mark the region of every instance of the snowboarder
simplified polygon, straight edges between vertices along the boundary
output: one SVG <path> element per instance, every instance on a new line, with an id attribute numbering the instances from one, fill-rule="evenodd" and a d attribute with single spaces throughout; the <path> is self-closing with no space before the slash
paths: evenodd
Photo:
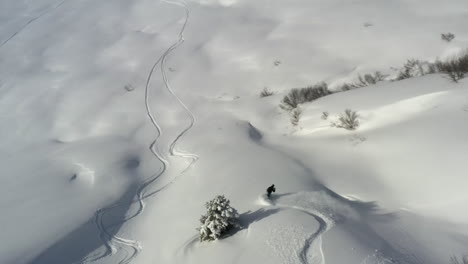
<path id="1" fill-rule="evenodd" d="M 270 187 L 268 187 L 266 191 L 267 191 L 267 195 L 269 199 L 271 195 L 271 193 L 276 191 L 275 186 L 273 183 Z"/>

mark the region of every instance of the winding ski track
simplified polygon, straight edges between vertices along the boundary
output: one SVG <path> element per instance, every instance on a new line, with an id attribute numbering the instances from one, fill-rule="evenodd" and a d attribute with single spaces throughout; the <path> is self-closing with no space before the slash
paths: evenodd
<path id="1" fill-rule="evenodd" d="M 31 24 L 45 15 L 55 10 L 61 6 L 66 2 L 69 0 L 63 0 L 59 2 L 46 10 L 37 16 L 32 18 L 29 20 L 21 27 L 6 39 L 5 40 L 1 42 L 0 47 L 1 48 L 14 38 L 24 30 L 30 26 Z"/>
<path id="2" fill-rule="evenodd" d="M 159 192 L 165 189 L 173 183 L 174 179 L 162 187 L 152 192 L 146 193 L 149 186 L 151 185 L 163 175 L 169 166 L 169 161 L 165 159 L 161 151 L 158 147 L 158 142 L 163 134 L 163 130 L 152 111 L 150 105 L 150 84 L 157 66 L 160 65 L 161 74 L 165 87 L 169 92 L 173 96 L 188 115 L 190 119 L 190 124 L 180 132 L 171 143 L 169 149 L 169 155 L 191 159 L 190 164 L 180 173 L 182 174 L 190 168 L 198 159 L 198 155 L 177 151 L 176 146 L 180 139 L 195 125 L 195 116 L 179 97 L 176 95 L 171 86 L 166 73 L 166 61 L 168 56 L 184 42 L 184 34 L 190 15 L 190 11 L 184 2 L 162 1 L 166 3 L 180 6 L 185 9 L 185 20 L 179 32 L 177 41 L 173 44 L 154 62 L 146 80 L 145 91 L 145 105 L 147 114 L 158 135 L 156 137 L 149 146 L 149 150 L 161 163 L 161 168 L 155 173 L 146 179 L 137 190 L 137 199 L 132 203 L 138 203 L 138 208 L 136 212 L 123 220 L 120 225 L 138 216 L 145 208 L 145 199 L 153 196 Z M 98 210 L 95 214 L 95 223 L 99 231 L 101 239 L 105 247 L 105 252 L 95 254 L 80 261 L 85 263 L 94 262 L 114 254 L 120 249 L 125 252 L 125 257 L 118 264 L 128 264 L 136 257 L 142 249 L 141 244 L 136 240 L 127 239 L 114 235 L 109 232 L 109 228 L 117 224 L 106 226 L 103 218 L 106 213 L 113 209 L 123 205 L 120 203 Z M 127 249 L 130 248 L 130 254 Z"/>

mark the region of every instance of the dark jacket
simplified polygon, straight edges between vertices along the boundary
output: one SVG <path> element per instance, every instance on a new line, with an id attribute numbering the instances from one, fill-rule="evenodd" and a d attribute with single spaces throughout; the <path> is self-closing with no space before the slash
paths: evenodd
<path id="1" fill-rule="evenodd" d="M 269 196 L 271 193 L 276 191 L 274 184 L 272 185 L 271 186 L 267 188 L 267 192 Z"/>

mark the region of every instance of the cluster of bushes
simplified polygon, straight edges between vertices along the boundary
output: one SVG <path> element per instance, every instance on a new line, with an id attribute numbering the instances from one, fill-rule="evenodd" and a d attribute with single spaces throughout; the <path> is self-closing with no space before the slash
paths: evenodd
<path id="1" fill-rule="evenodd" d="M 452 81 L 457 82 L 461 79 L 463 79 L 468 72 L 468 51 L 465 51 L 465 52 L 456 57 L 449 59 L 445 61 L 436 61 L 435 66 L 439 72 L 447 74 L 447 75 Z"/>
<path id="2" fill-rule="evenodd" d="M 418 76 L 423 76 L 427 74 L 442 73 L 447 75 L 450 80 L 457 82 L 465 77 L 468 72 L 468 51 L 464 51 L 464 52 L 456 56 L 443 61 L 439 60 L 433 63 L 429 62 L 423 62 L 418 60 L 412 59 L 408 60 L 403 67 L 403 68 L 399 73 L 396 80 L 401 80 L 410 78 Z"/>
<path id="3" fill-rule="evenodd" d="M 408 59 L 399 72 L 396 77 L 389 80 L 397 81 L 429 74 L 440 73 L 446 74 L 450 80 L 457 82 L 461 79 L 465 78 L 468 73 L 468 50 L 452 58 L 443 61 L 438 59 L 434 62 L 423 61 L 416 59 Z M 387 80 L 388 75 L 385 75 L 378 71 L 377 72 L 361 75 L 359 75 L 357 81 L 350 83 L 345 83 L 340 86 L 339 91 L 347 91 L 353 89 L 360 88 L 376 84 L 376 83 Z M 450 38 L 451 34 L 445 37 Z"/>
<path id="4" fill-rule="evenodd" d="M 302 112 L 298 105 L 309 101 L 310 102 L 322 97 L 332 94 L 326 83 L 322 82 L 313 86 L 292 89 L 283 99 L 280 106 L 284 109 L 290 112 L 291 117 L 290 121 L 293 126 L 298 126 Z M 340 115 L 336 121 L 332 121 L 331 124 L 334 127 L 343 128 L 349 130 L 355 130 L 359 125 L 358 115 L 356 111 L 346 109 L 343 114 Z M 376 72 L 374 75 L 364 75 L 364 77 L 360 77 L 360 83 L 355 86 L 364 87 L 358 85 L 369 85 L 369 83 L 374 83 L 374 84 L 384 78 L 380 73 Z M 329 113 L 324 111 L 321 118 L 325 120 L 328 119 Z"/>
<path id="5" fill-rule="evenodd" d="M 290 111 L 298 107 L 298 105 L 306 102 L 310 102 L 327 95 L 331 94 L 332 92 L 328 90 L 328 85 L 323 82 L 312 86 L 301 88 L 295 88 L 290 91 L 283 99 L 280 106 L 284 109 Z"/>
<path id="6" fill-rule="evenodd" d="M 450 59 L 446 61 L 441 61 L 439 60 L 434 63 L 413 59 L 408 59 L 398 73 L 396 77 L 387 80 L 395 81 L 398 81 L 415 77 L 422 76 L 429 74 L 439 73 L 438 72 L 447 74 L 453 81 L 457 81 L 464 77 L 467 72 L 468 58 L 468 52 L 465 53 L 455 58 Z M 354 82 L 342 84 L 338 90 L 342 91 L 346 91 L 358 88 L 360 88 L 376 84 L 387 79 L 388 75 L 385 75 L 378 71 L 375 72 L 358 76 L 358 80 Z"/>
<path id="7" fill-rule="evenodd" d="M 428 74 L 441 73 L 446 74 L 450 80 L 457 82 L 468 74 L 468 50 L 456 56 L 443 61 L 439 60 L 435 62 L 430 62 L 413 59 L 408 59 L 401 69 L 395 77 L 390 78 L 378 71 L 358 76 L 356 81 L 349 83 L 345 83 L 338 87 L 337 91 L 345 91 L 377 84 L 379 82 L 387 80 L 393 81 L 397 81 L 419 76 L 423 76 Z M 302 88 L 294 88 L 290 90 L 288 94 L 284 96 L 280 104 L 280 107 L 290 112 L 291 117 L 290 122 L 297 127 L 300 118 L 301 110 L 297 108 L 302 103 L 310 102 L 333 93 L 324 81 L 315 85 Z M 354 129 L 359 125 L 357 112 L 348 109 L 340 117 L 338 121 L 333 124 L 337 127 L 342 127 L 348 129 Z M 442 39 L 449 41 L 455 37 L 452 33 L 442 34 Z M 266 88 L 260 93 L 260 97 L 265 97 L 274 94 Z M 324 113 L 322 119 L 328 119 L 328 113 Z"/>
<path id="8" fill-rule="evenodd" d="M 464 77 L 468 72 L 468 51 L 466 51 L 461 54 L 453 58 L 443 61 L 438 60 L 434 63 L 409 58 L 397 75 L 393 80 L 396 81 L 429 74 L 440 72 L 448 75 L 450 79 L 456 82 Z M 283 109 L 290 111 L 296 108 L 300 104 L 313 101 L 321 97 L 332 94 L 325 82 L 322 82 L 315 85 L 302 88 L 293 88 L 283 99 L 280 105 Z M 376 71 L 377 72 L 359 75 L 357 81 L 349 83 L 342 84 L 338 90 L 343 91 L 370 86 L 382 81 L 385 81 L 388 76 Z M 260 94 L 260 97 L 265 97 L 274 94 L 265 87 Z"/>
<path id="9" fill-rule="evenodd" d="M 419 76 L 423 76 L 427 74 L 432 74 L 437 72 L 437 69 L 434 63 L 425 62 L 415 59 L 409 59 L 404 65 L 402 69 L 398 74 L 395 80 L 397 81 L 406 79 Z"/>
<path id="10" fill-rule="evenodd" d="M 300 104 L 308 102 L 311 102 L 319 98 L 323 97 L 332 93 L 328 88 L 328 85 L 323 82 L 315 85 L 302 88 L 295 88 L 291 90 L 286 96 L 284 96 L 281 102 L 280 107 L 290 112 L 291 118 L 290 116 L 290 121 L 293 126 L 298 126 L 302 111 L 299 107 L 299 103 Z"/>
<path id="11" fill-rule="evenodd" d="M 382 74 L 378 71 L 375 72 L 370 74 L 358 75 L 358 80 L 355 82 L 349 83 L 345 83 L 340 86 L 339 90 L 343 91 L 347 91 L 353 89 L 360 88 L 376 84 L 377 82 L 384 81 L 387 76 Z"/>

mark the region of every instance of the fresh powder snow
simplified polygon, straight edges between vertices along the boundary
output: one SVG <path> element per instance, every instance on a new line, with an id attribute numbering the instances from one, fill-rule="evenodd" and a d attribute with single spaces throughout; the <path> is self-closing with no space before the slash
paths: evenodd
<path id="1" fill-rule="evenodd" d="M 468 254 L 468 77 L 455 82 L 446 74 L 429 69 L 437 61 L 449 60 L 468 50 L 467 0 L 354 0 L 130 0 L 0 0 L 0 212 L 0 264 L 64 264 L 68 263 L 173 264 L 263 263 L 280 264 L 387 264 L 448 264 Z M 223 194 L 234 210 L 238 223 L 215 241 L 200 241 L 200 217 L 206 213 L 205 203 Z M 289 110 L 279 105 L 292 88 L 308 87 L 324 82 L 332 93 Z M 346 108 L 357 112 L 358 127 L 348 130 L 336 125 Z M 397 78 L 406 65 L 412 78 Z M 268 198 L 265 189 L 274 183 L 277 190 Z M 361 85 L 342 91 L 343 85 L 361 81 Z M 455 37 L 449 41 L 440 37 L 450 32 Z M 380 76 L 375 82 L 365 75 Z"/>

